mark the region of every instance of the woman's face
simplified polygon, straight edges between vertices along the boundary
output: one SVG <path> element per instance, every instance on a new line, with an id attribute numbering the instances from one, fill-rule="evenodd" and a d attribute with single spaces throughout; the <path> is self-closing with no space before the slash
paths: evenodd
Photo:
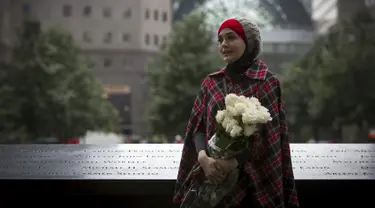
<path id="1" fill-rule="evenodd" d="M 232 30 L 228 28 L 224 28 L 220 33 L 218 37 L 219 49 L 220 52 L 223 57 L 224 61 L 228 62 L 229 63 L 233 62 L 239 59 L 243 55 L 245 48 L 246 50 L 246 45 L 243 39 Z"/>

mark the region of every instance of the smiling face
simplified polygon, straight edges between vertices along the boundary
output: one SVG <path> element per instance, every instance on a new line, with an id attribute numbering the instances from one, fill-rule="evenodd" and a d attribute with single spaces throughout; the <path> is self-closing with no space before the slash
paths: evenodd
<path id="1" fill-rule="evenodd" d="M 230 63 L 240 59 L 244 52 L 246 48 L 246 44 L 244 40 L 232 30 L 228 28 L 222 29 L 218 37 L 219 49 L 220 52 L 225 62 Z"/>

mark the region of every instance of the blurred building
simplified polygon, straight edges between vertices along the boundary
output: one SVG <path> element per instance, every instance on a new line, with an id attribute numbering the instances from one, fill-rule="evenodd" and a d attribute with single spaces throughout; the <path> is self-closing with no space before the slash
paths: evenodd
<path id="1" fill-rule="evenodd" d="M 5 43 L 12 41 L 13 32 L 20 24 L 23 18 L 30 16 L 38 18 L 42 23 L 43 27 L 57 25 L 69 30 L 83 50 L 84 54 L 91 59 L 91 70 L 102 82 L 106 87 L 107 94 L 115 93 L 114 102 L 119 101 L 116 105 L 120 110 L 127 109 L 120 114 L 128 113 L 132 114 L 122 119 L 132 119 L 123 123 L 130 127 L 133 134 L 146 135 L 147 127 L 143 114 L 147 100 L 147 84 L 145 80 L 145 71 L 150 58 L 157 56 L 159 47 L 166 39 L 171 29 L 172 8 L 170 0 L 83 0 L 1 0 L 0 7 L 1 16 L 0 29 L 0 54 L 5 53 Z M 119 98 L 121 93 L 123 93 L 123 99 Z M 118 89 L 127 89 L 122 91 Z"/>
<path id="2" fill-rule="evenodd" d="M 264 60 L 271 69 L 271 70 L 277 74 L 281 72 L 283 65 L 287 63 L 295 60 L 307 52 L 311 46 L 314 40 L 314 34 L 312 30 L 298 29 L 283 29 L 278 29 L 261 30 L 261 34 L 263 42 L 263 50 L 261 54 L 260 58 Z"/>
<path id="3" fill-rule="evenodd" d="M 284 64 L 286 64 L 296 60 L 307 52 L 313 43 L 314 39 L 314 34 L 311 16 L 311 8 L 312 10 L 311 0 L 295 0 L 291 1 L 281 0 L 276 1 L 266 0 L 259 1 L 259 6 L 268 10 L 273 17 L 272 25 L 271 29 L 262 29 L 261 32 L 263 44 L 263 51 L 260 58 L 264 60 L 274 73 L 280 74 Z"/>
<path id="4" fill-rule="evenodd" d="M 202 6 L 202 10 L 215 11 L 216 8 L 219 12 L 226 6 L 224 15 L 214 13 L 210 19 L 210 23 L 218 27 L 221 21 L 231 16 L 244 16 L 251 19 L 261 27 L 261 34 L 263 46 L 263 50 L 260 55 L 260 59 L 264 60 L 273 72 L 280 73 L 283 65 L 297 59 L 308 51 L 314 40 L 314 34 L 311 16 L 311 0 L 259 0 L 261 1 L 249 0 L 228 1 L 218 0 L 207 0 Z M 182 6 L 184 2 L 190 0 L 181 0 L 178 9 L 183 10 Z M 201 0 L 195 0 L 198 2 Z"/>
<path id="5" fill-rule="evenodd" d="M 293 1 L 280 0 L 276 1 L 262 0 L 260 6 L 268 8 L 268 11 L 272 13 L 274 18 L 273 23 L 276 27 L 274 29 L 262 31 L 263 45 L 263 52 L 261 58 L 265 60 L 271 68 L 277 73 L 279 73 L 283 64 L 294 60 L 308 51 L 314 40 L 320 35 L 324 35 L 337 21 L 349 18 L 360 9 L 367 7 L 375 8 L 375 0 L 299 0 Z"/>
<path id="6" fill-rule="evenodd" d="M 306 29 L 308 30 L 312 28 L 311 9 L 311 0 L 259 0 L 259 8 L 264 9 L 273 16 L 271 23 L 273 26 L 282 27 L 280 28 Z"/>
<path id="7" fill-rule="evenodd" d="M 352 15 L 360 9 L 365 7 L 374 6 L 375 2 L 374 0 L 312 0 L 312 18 L 314 23 L 314 27 L 317 35 L 321 35 L 326 33 L 332 25 L 333 26 L 338 20 L 344 20 L 351 17 Z"/>
<path id="8" fill-rule="evenodd" d="M 1 0 L 0 3 L 0 60 L 2 60 L 6 58 L 9 54 L 10 40 L 11 35 L 10 24 L 10 12 L 8 9 L 10 6 L 11 0 Z"/>

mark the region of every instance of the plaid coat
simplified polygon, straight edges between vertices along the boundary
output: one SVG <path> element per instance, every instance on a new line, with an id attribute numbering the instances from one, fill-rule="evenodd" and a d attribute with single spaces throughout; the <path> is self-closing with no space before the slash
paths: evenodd
<path id="1" fill-rule="evenodd" d="M 235 83 L 227 76 L 224 70 L 212 73 L 204 79 L 197 97 L 194 104 L 187 128 L 184 146 L 176 183 L 175 194 L 173 200 L 176 203 L 181 203 L 190 186 L 197 178 L 189 174 L 194 169 L 199 166 L 197 159 L 197 154 L 192 137 L 197 130 L 200 123 L 205 121 L 206 131 L 206 139 L 210 138 L 214 133 L 215 129 L 215 116 L 217 111 L 225 107 L 224 100 L 225 96 L 224 89 L 224 79 L 226 79 L 228 94 L 229 92 L 249 97 L 254 96 L 258 98 L 263 105 L 269 109 L 273 120 L 264 126 L 264 132 L 263 136 L 254 136 L 251 140 L 250 150 L 251 154 L 249 159 L 243 167 L 246 176 L 240 179 L 236 187 L 228 196 L 225 201 L 232 206 L 237 206 L 247 194 L 251 194 L 255 200 L 258 206 L 270 208 L 295 208 L 299 207 L 298 199 L 293 174 L 287 129 L 287 124 L 283 104 L 281 98 L 281 92 L 279 80 L 269 71 L 265 63 L 258 59 L 245 73 L 243 81 Z M 250 188 L 256 193 L 247 193 Z"/>

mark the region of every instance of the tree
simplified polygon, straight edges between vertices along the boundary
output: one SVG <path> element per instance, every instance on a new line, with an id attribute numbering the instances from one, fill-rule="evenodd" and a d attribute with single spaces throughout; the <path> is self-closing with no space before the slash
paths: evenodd
<path id="1" fill-rule="evenodd" d="M 206 76 L 213 71 L 220 69 L 221 62 L 213 44 L 214 38 L 213 30 L 209 27 L 205 21 L 205 15 L 201 13 L 195 13 L 186 17 L 183 22 L 178 22 L 174 25 L 170 36 L 169 41 L 162 51 L 161 57 L 149 70 L 148 75 L 150 90 L 150 99 L 148 109 L 148 116 L 152 130 L 154 134 L 164 134 L 170 136 L 183 133 L 185 129 L 192 107 L 192 105 L 201 85 L 201 83 Z"/>
<path id="2" fill-rule="evenodd" d="M 373 81 L 375 73 L 372 67 L 375 63 L 375 59 L 372 58 L 375 51 L 375 41 L 374 20 L 370 12 L 365 10 L 357 13 L 353 18 L 346 22 L 342 22 L 333 28 L 326 40 L 326 52 L 320 68 L 318 68 L 317 76 L 315 85 L 313 89 L 314 98 L 311 104 L 320 106 L 320 109 L 316 109 L 315 115 L 319 116 L 323 116 L 325 111 L 335 115 L 332 120 L 339 131 L 341 125 L 348 124 L 357 124 L 360 128 L 364 122 L 375 126 L 375 112 L 373 108 L 375 99 L 373 91 Z M 324 88 L 324 93 L 321 92 Z"/>
<path id="3" fill-rule="evenodd" d="M 309 138 L 302 138 L 305 137 L 312 137 L 312 135 L 308 135 L 307 136 L 305 132 L 301 137 L 301 131 L 305 128 L 311 126 L 312 121 L 311 121 L 310 117 L 306 116 L 306 113 L 308 109 L 308 103 L 311 98 L 311 91 L 306 83 L 308 82 L 309 76 L 309 71 L 303 69 L 296 63 L 290 63 L 283 66 L 284 70 L 282 76 L 280 77 L 282 85 L 281 84 L 283 95 L 283 100 L 285 104 L 288 117 L 289 124 L 289 128 L 291 133 L 291 140 L 294 142 L 301 142 Z"/>
<path id="4" fill-rule="evenodd" d="M 361 126 L 363 122 L 375 125 L 375 112 L 371 106 L 374 106 L 375 97 L 372 88 L 372 83 L 375 76 L 375 73 L 372 67 L 375 63 L 375 59 L 371 58 L 375 51 L 374 21 L 371 15 L 368 11 L 362 11 L 357 14 L 349 21 L 339 23 L 330 30 L 328 35 L 317 40 L 314 47 L 297 64 L 304 72 L 288 76 L 286 84 L 288 86 L 285 90 L 289 100 L 295 101 L 292 106 L 300 109 L 299 113 L 303 112 L 307 112 L 306 116 L 292 112 L 301 122 L 304 117 L 309 117 L 310 122 L 315 128 L 322 127 L 331 127 L 337 130 L 337 138 L 341 137 L 341 127 L 346 124 L 357 124 Z M 292 94 L 296 91 L 301 92 L 308 98 L 308 102 L 304 103 L 303 107 L 297 105 L 296 98 L 303 98 Z M 289 87 L 294 85 L 294 89 Z"/>
<path id="5" fill-rule="evenodd" d="M 25 22 L 19 35 L 19 39 L 13 50 L 11 60 L 4 65 L 2 72 L 3 81 L 0 85 L 0 96 L 2 100 L 0 107 L 0 120 L 7 120 L 0 124 L 3 134 L 9 135 L 22 129 L 26 135 L 24 139 L 32 140 L 43 137 L 55 137 L 61 139 L 83 136 L 89 130 L 117 131 L 119 125 L 117 111 L 103 96 L 104 92 L 100 83 L 88 69 L 86 61 L 81 57 L 79 48 L 68 33 L 58 28 L 52 28 L 45 31 L 41 31 L 39 22 L 30 20 Z"/>
<path id="6" fill-rule="evenodd" d="M 313 46 L 307 54 L 306 54 L 298 60 L 285 66 L 281 77 L 283 84 L 282 84 L 284 100 L 286 104 L 286 108 L 288 115 L 288 119 L 290 123 L 290 128 L 296 137 L 295 140 L 301 142 L 309 139 L 312 137 L 318 140 L 318 130 L 323 126 L 332 124 L 331 120 L 328 119 L 331 114 L 327 113 L 324 117 L 316 115 L 318 105 L 312 105 L 312 100 L 314 100 L 314 96 L 313 91 L 316 87 L 317 75 L 317 69 L 322 66 L 322 62 L 325 55 L 325 38 L 318 38 Z"/>

